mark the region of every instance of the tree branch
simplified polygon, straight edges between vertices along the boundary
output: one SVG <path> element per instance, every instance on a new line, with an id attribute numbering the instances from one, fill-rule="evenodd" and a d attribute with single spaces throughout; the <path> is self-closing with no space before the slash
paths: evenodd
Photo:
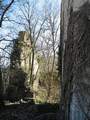
<path id="1" fill-rule="evenodd" d="M 9 9 L 13 3 L 15 1 L 13 0 L 12 0 L 5 9 L 2 14 L 0 20 L 0 26 L 1 28 L 4 17 L 6 13 Z"/>

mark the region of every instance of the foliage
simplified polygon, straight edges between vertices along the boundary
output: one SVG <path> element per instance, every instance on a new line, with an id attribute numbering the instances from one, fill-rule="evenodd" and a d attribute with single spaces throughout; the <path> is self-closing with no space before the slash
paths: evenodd
<path id="1" fill-rule="evenodd" d="M 25 92 L 26 88 L 25 84 L 26 76 L 27 76 L 25 72 L 22 71 L 22 69 L 12 69 L 10 73 L 10 80 L 9 85 L 6 91 L 7 97 L 8 99 L 12 100 L 16 100 L 17 98 L 17 100 L 22 98 L 25 97 Z"/>
<path id="2" fill-rule="evenodd" d="M 38 60 L 40 62 L 38 62 L 40 66 L 39 65 L 39 70 L 37 71 L 39 71 L 36 79 L 39 81 L 38 89 L 37 90 L 35 95 L 36 97 L 35 96 L 36 102 L 46 103 L 45 102 L 55 103 L 59 102 L 59 86 L 58 73 L 56 69 L 54 67 L 54 71 L 52 73 L 52 70 L 48 71 L 48 69 L 46 67 L 45 61 L 46 62 L 44 58 L 43 57 L 39 57 Z"/>
<path id="3" fill-rule="evenodd" d="M 10 67 L 12 68 L 19 67 L 20 63 L 20 58 L 21 50 L 20 46 L 19 41 L 17 38 L 16 40 L 14 40 L 13 48 L 10 56 Z"/>

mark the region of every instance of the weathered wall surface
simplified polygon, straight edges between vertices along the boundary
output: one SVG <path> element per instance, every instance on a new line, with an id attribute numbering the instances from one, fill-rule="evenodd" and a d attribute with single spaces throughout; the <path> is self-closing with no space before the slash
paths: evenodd
<path id="1" fill-rule="evenodd" d="M 21 32 L 19 36 L 19 38 L 21 45 L 21 53 L 20 57 L 21 61 L 21 67 L 28 75 L 30 77 L 31 61 L 32 59 L 31 55 L 32 53 L 32 47 L 30 42 L 29 35 L 27 32 Z M 34 66 L 33 71 L 33 75 L 36 75 L 36 73 L 38 69 L 38 63 L 36 58 L 37 56 L 37 54 L 35 54 L 35 56 L 33 57 L 35 57 L 34 61 L 34 65 L 33 68 Z M 28 82 L 30 82 L 29 80 Z M 30 81 L 30 78 L 29 79 Z"/>
<path id="2" fill-rule="evenodd" d="M 90 52 L 89 54 L 90 48 L 90 37 L 89 33 L 90 29 L 90 1 L 88 0 L 88 2 L 85 0 L 63 0 L 62 2 L 61 21 L 61 40 L 62 58 L 62 90 L 60 108 L 60 120 L 79 120 L 90 119 L 90 111 L 88 106 L 90 105 L 90 81 Z"/>

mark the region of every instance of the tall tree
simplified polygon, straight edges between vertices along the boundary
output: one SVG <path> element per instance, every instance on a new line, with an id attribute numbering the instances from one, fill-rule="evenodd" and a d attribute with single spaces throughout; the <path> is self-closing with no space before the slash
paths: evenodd
<path id="1" fill-rule="evenodd" d="M 0 106 L 2 106 L 4 104 L 3 99 L 3 84 L 2 79 L 2 75 L 1 66 L 0 69 Z"/>

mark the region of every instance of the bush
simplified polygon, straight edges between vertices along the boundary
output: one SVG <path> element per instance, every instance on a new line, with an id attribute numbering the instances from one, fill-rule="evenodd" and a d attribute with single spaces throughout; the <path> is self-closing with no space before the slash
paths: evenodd
<path id="1" fill-rule="evenodd" d="M 10 75 L 10 83 L 7 89 L 6 90 L 6 95 L 8 100 L 12 101 L 16 101 L 20 99 L 25 97 L 26 91 L 27 89 L 25 85 L 26 76 L 27 76 L 25 72 L 22 71 L 22 69 L 12 69 Z"/>

